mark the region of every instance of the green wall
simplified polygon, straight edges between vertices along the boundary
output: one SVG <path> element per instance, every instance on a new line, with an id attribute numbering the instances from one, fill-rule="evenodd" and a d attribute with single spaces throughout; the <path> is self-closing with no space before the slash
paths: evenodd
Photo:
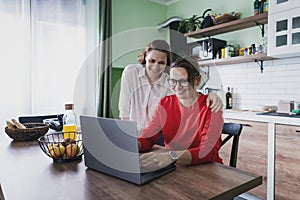
<path id="1" fill-rule="evenodd" d="M 167 11 L 167 17 L 176 16 L 185 17 L 189 17 L 194 14 L 202 16 L 203 12 L 208 8 L 211 8 L 213 11 L 213 13 L 217 13 L 232 12 L 232 11 L 241 13 L 241 18 L 249 17 L 253 15 L 253 0 L 232 0 L 228 1 L 216 0 L 181 0 L 177 2 L 168 6 Z M 259 27 L 254 27 L 252 28 L 246 29 L 229 33 L 217 35 L 212 37 L 225 40 L 230 43 L 236 44 L 237 42 L 242 47 L 246 47 L 252 44 L 261 42 L 261 36 Z"/>
<path id="2" fill-rule="evenodd" d="M 113 35 L 112 39 L 113 47 L 113 72 L 112 76 L 113 86 L 113 109 L 113 117 L 118 118 L 118 104 L 120 84 L 120 80 L 123 68 L 127 65 L 133 63 L 137 63 L 136 59 L 138 55 L 149 41 L 160 38 L 168 40 L 168 30 L 157 30 L 156 25 L 173 16 L 188 17 L 192 16 L 193 14 L 200 15 L 208 8 L 212 9 L 214 13 L 221 13 L 234 11 L 241 13 L 241 18 L 247 17 L 253 15 L 253 0 L 232 0 L 228 1 L 216 0 L 181 0 L 168 6 L 163 5 L 145 0 L 112 0 L 112 29 Z M 261 41 L 261 37 L 259 27 L 254 27 L 252 28 L 246 29 L 224 34 L 214 36 L 212 37 L 225 40 L 231 44 L 238 44 L 242 47 L 246 47 L 254 43 L 258 43 Z M 191 41 L 194 39 L 190 39 L 187 41 Z"/>
<path id="3" fill-rule="evenodd" d="M 112 90 L 112 106 L 113 118 L 119 118 L 118 103 L 120 87 L 120 80 L 123 69 L 126 65 L 137 63 L 137 57 L 147 43 L 154 39 L 167 39 L 167 30 L 157 30 L 155 26 L 166 19 L 167 11 L 167 6 L 162 5 L 146 0 L 112 0 L 112 34 L 113 32 L 112 40 L 113 50 L 112 55 L 113 59 L 112 82 L 113 87 Z"/>
<path id="4" fill-rule="evenodd" d="M 201 15 L 208 8 L 212 8 L 214 13 L 221 13 L 234 11 L 236 12 L 240 12 L 242 18 L 254 15 L 253 14 L 253 0 L 232 0 L 228 1 L 214 0 L 181 0 L 168 6 L 163 5 L 146 0 L 112 0 L 112 10 L 113 14 L 112 18 L 113 28 L 113 66 L 123 68 L 130 63 L 136 63 L 136 58 L 145 45 L 150 41 L 157 38 L 168 39 L 168 30 L 156 30 L 156 25 L 173 16 L 188 17 L 194 14 Z M 260 32 L 259 27 L 255 27 L 247 29 L 213 36 L 213 37 L 225 40 L 233 44 L 240 44 L 241 47 L 246 47 L 252 44 L 261 42 Z M 190 42 L 193 39 L 189 39 Z"/>
<path id="5" fill-rule="evenodd" d="M 162 5 L 146 0 L 112 0 L 112 10 L 113 14 L 112 18 L 113 46 L 113 50 L 114 66 L 124 67 L 128 64 L 132 63 L 136 63 L 137 56 L 147 43 L 154 39 L 159 38 L 166 39 L 167 33 L 166 31 L 158 31 L 155 26 L 166 19 L 167 10 L 167 6 Z"/>

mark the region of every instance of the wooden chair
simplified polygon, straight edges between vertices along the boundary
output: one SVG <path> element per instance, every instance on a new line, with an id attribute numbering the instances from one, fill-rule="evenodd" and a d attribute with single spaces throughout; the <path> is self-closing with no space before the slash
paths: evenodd
<path id="1" fill-rule="evenodd" d="M 222 134 L 226 134 L 228 136 L 223 139 L 222 142 L 221 146 L 222 146 L 226 143 L 232 138 L 232 145 L 231 149 L 230 156 L 229 166 L 234 167 L 236 167 L 237 158 L 239 142 L 239 137 L 242 131 L 243 126 L 241 125 L 243 124 L 231 123 L 224 123 L 222 130 Z"/>
<path id="2" fill-rule="evenodd" d="M 229 165 L 232 167 L 236 167 L 237 158 L 239 142 L 239 137 L 242 131 L 243 127 L 243 125 L 242 124 L 232 123 L 224 123 L 222 131 L 222 134 L 226 134 L 227 136 L 223 140 L 221 146 L 222 146 L 226 143 L 232 138 L 232 145 L 231 149 Z M 233 198 L 233 200 L 240 200 L 255 199 L 259 199 L 247 193 L 245 193 Z"/>
<path id="3" fill-rule="evenodd" d="M 5 199 L 4 196 L 1 186 L 1 183 L 0 186 L 0 200 L 4 200 Z"/>

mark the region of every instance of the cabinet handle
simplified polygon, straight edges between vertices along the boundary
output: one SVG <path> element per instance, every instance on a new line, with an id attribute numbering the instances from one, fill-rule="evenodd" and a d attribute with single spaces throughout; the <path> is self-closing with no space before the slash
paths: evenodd
<path id="1" fill-rule="evenodd" d="M 297 133 L 300 133 L 300 130 L 296 130 Z"/>

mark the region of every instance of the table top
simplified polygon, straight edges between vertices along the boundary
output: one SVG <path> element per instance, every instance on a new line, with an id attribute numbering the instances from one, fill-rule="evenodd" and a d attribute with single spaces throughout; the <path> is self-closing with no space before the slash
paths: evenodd
<path id="1" fill-rule="evenodd" d="M 157 179 L 143 186 L 139 186 L 87 168 L 84 163 L 84 159 L 77 161 L 65 163 L 56 163 L 50 158 L 45 155 L 40 148 L 37 141 L 23 142 L 14 142 L 3 131 L 0 135 L 0 156 L 1 162 L 0 181 L 3 192 L 6 199 L 22 200 L 27 199 L 64 199 L 86 199 L 166 199 L 164 198 L 173 199 L 230 199 L 255 187 L 262 183 L 262 178 L 263 177 L 223 165 L 215 163 L 209 163 L 186 167 L 178 166 L 176 170 Z"/>

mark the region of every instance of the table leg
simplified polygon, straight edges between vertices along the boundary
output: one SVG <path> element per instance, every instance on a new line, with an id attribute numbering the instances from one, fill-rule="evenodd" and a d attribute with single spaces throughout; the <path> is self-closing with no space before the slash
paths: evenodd
<path id="1" fill-rule="evenodd" d="M 274 190 L 275 180 L 275 141 L 275 123 L 269 122 L 268 125 L 268 162 L 267 181 L 267 199 L 270 200 L 274 200 L 274 196 L 275 194 Z"/>

